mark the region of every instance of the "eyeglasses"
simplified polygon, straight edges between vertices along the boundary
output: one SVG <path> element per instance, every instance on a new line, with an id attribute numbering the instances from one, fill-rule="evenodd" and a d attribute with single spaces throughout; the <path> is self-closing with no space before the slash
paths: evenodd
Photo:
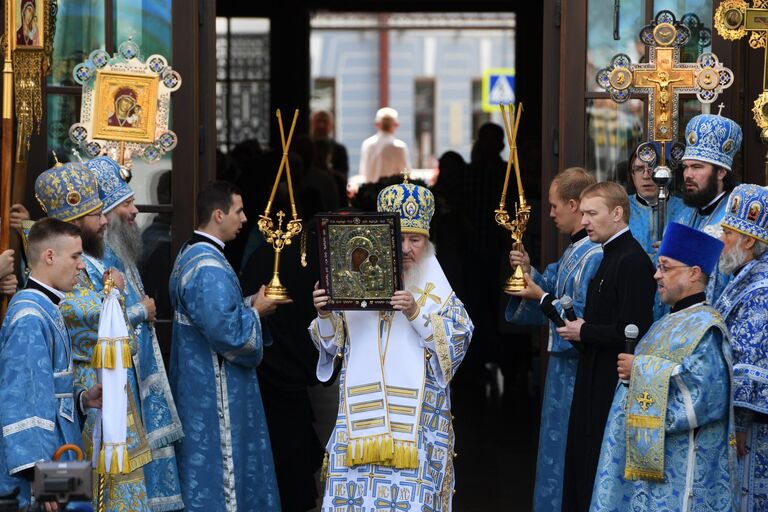
<path id="1" fill-rule="evenodd" d="M 631 170 L 633 174 L 638 174 L 643 175 L 647 174 L 648 176 L 652 176 L 652 170 L 650 167 L 644 166 L 635 166 L 631 168 Z"/>
<path id="2" fill-rule="evenodd" d="M 661 263 L 657 263 L 656 268 L 663 274 L 665 274 L 669 269 L 678 268 L 691 267 L 688 265 L 668 265 Z"/>

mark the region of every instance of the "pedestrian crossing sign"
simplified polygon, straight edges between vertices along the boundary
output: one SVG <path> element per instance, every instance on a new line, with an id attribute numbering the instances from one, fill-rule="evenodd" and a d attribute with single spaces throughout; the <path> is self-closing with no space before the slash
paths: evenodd
<path id="1" fill-rule="evenodd" d="M 482 111 L 490 113 L 497 112 L 501 103 L 507 104 L 511 103 L 515 103 L 515 94 L 514 90 L 515 80 L 515 68 L 491 68 L 484 71 L 482 82 Z"/>

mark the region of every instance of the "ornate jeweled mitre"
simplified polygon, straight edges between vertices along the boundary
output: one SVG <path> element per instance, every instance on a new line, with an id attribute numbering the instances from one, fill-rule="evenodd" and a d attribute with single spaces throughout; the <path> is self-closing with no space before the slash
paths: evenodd
<path id="1" fill-rule="evenodd" d="M 43 172 L 37 179 L 35 183 L 35 195 L 46 215 L 67 222 L 79 218 L 95 211 L 102 207 L 102 202 L 99 196 L 95 174 L 82 164 L 77 162 L 70 162 L 62 165 L 58 163 L 52 168 Z"/>
<path id="2" fill-rule="evenodd" d="M 744 184 L 735 188 L 730 196 L 726 215 L 721 223 L 725 227 L 729 228 L 768 244 L 768 189 L 752 184 Z"/>
<path id="3" fill-rule="evenodd" d="M 739 125 L 730 119 L 719 115 L 707 114 L 700 114 L 691 119 L 686 128 L 686 148 L 682 160 L 696 160 L 710 163 L 724 168 L 731 171 L 734 157 L 740 148 L 742 141 L 742 131 Z"/>
<path id="4" fill-rule="evenodd" d="M 382 212 L 393 212 L 399 214 L 401 221 L 401 233 L 414 233 L 429 236 L 430 223 L 435 210 L 434 196 L 427 188 L 410 183 L 406 173 L 403 183 L 388 186 L 379 193 L 377 201 L 377 211 Z"/>

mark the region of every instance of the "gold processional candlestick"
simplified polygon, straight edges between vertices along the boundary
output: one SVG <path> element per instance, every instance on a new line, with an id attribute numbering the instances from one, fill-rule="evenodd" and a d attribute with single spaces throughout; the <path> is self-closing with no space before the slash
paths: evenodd
<path id="1" fill-rule="evenodd" d="M 516 141 L 523 105 L 520 103 L 515 116 L 515 107 L 510 102 L 508 115 L 503 104 L 499 104 L 504 124 L 505 131 L 510 151 L 499 207 L 494 211 L 497 224 L 510 231 L 514 250 L 520 250 L 523 236 L 529 220 L 531 208 L 526 201 L 521 178 Z M 518 200 L 515 204 L 515 217 L 513 221 L 506 209 L 506 197 L 511 168 L 514 164 L 518 191 Z M 519 264 L 514 268 L 513 273 L 507 280 L 504 287 L 504 292 L 517 292 L 526 288 L 523 269 Z M 511 124 L 514 116 L 514 125 Z"/>
<path id="2" fill-rule="evenodd" d="M 302 230 L 301 219 L 298 218 L 293 192 L 288 153 L 298 116 L 299 110 L 295 110 L 288 138 L 286 139 L 280 110 L 278 109 L 276 114 L 279 126 L 283 153 L 275 181 L 267 204 L 263 214 L 259 217 L 258 226 L 261 233 L 265 236 L 266 242 L 272 245 L 275 253 L 272 279 L 266 288 L 265 295 L 270 298 L 278 300 L 285 300 L 290 298 L 287 290 L 280 281 L 279 272 L 280 255 L 284 247 L 291 244 L 291 238 L 299 234 Z M 274 221 L 270 216 L 273 203 L 282 174 L 285 169 L 291 207 L 292 219 L 288 221 L 283 231 L 283 221 L 285 214 L 282 210 L 277 212 L 277 229 L 275 229 Z"/>

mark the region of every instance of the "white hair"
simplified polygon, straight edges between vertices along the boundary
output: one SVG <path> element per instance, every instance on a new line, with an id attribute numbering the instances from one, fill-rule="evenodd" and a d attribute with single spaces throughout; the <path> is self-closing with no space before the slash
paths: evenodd
<path id="1" fill-rule="evenodd" d="M 420 285 L 425 271 L 426 261 L 436 253 L 434 244 L 431 241 L 427 240 L 427 245 L 423 254 L 419 260 L 415 262 L 411 268 L 403 271 L 403 289 L 408 290 Z"/>

